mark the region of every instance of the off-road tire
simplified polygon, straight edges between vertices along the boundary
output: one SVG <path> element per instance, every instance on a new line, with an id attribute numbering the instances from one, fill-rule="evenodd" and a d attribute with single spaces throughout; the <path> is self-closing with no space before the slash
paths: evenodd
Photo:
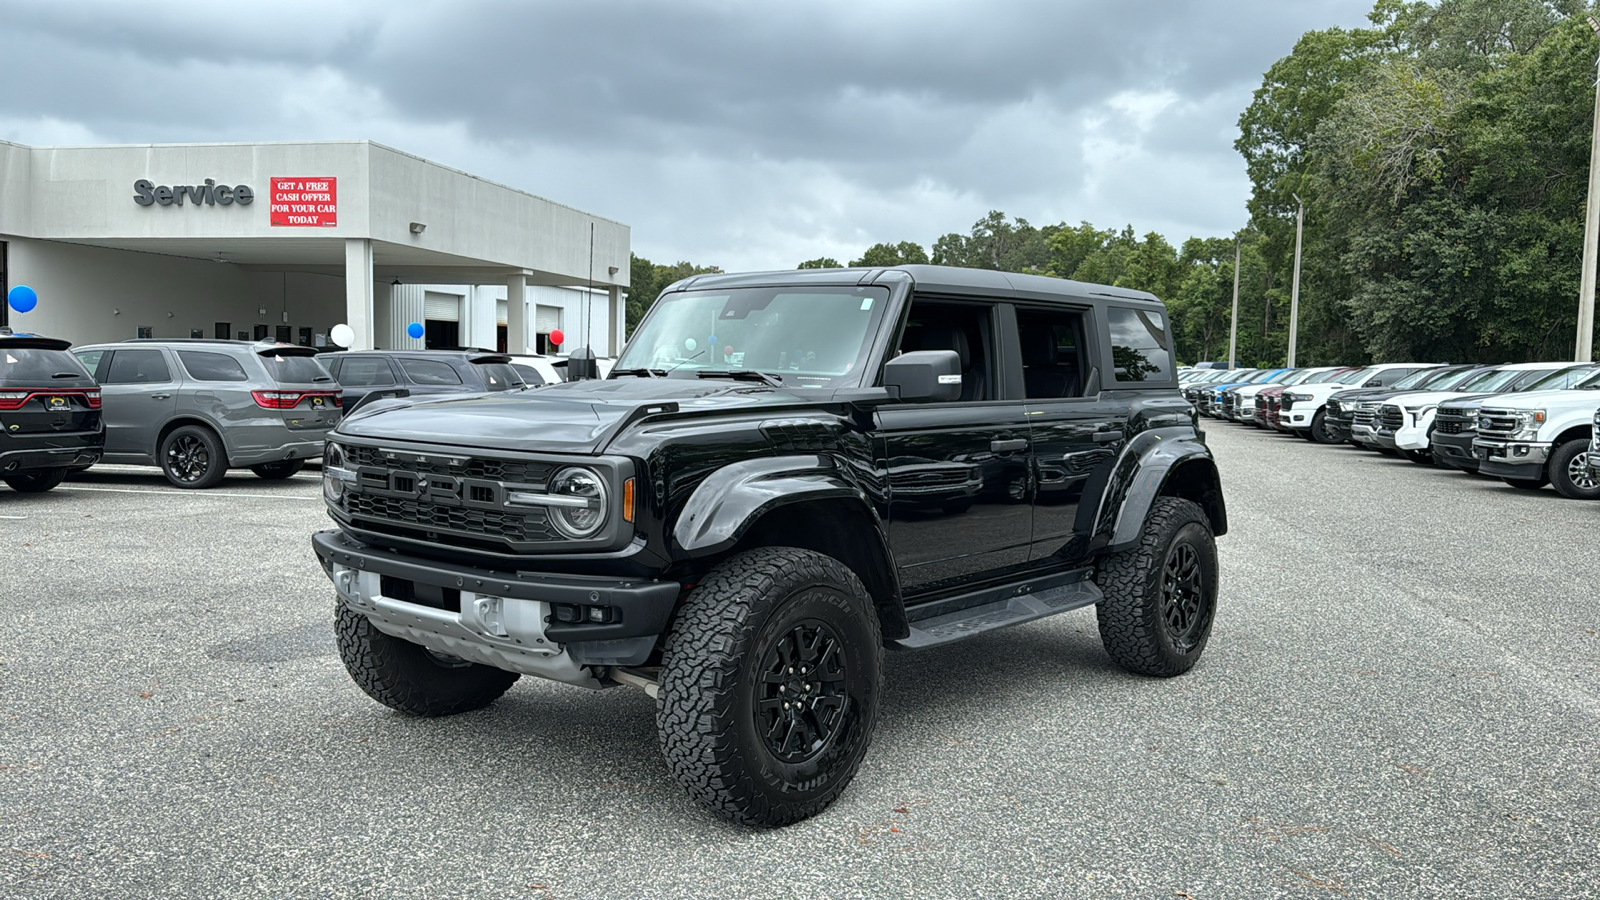
<path id="1" fill-rule="evenodd" d="M 1184 673 L 1197 662 L 1209 638 L 1215 615 L 1218 586 L 1218 566 L 1213 533 L 1203 510 L 1190 500 L 1159 496 L 1153 504 L 1145 522 L 1137 546 L 1105 557 L 1094 578 L 1105 596 L 1096 606 L 1098 627 L 1107 653 L 1120 667 L 1137 674 L 1169 678 Z M 1199 590 L 1180 590 L 1176 605 L 1169 604 L 1163 590 L 1176 556 L 1185 556 L 1186 547 L 1199 571 Z M 1176 627 L 1169 613 L 1176 613 L 1185 625 Z"/>
<path id="2" fill-rule="evenodd" d="M 746 551 L 719 564 L 692 590 L 677 613 L 664 645 L 657 718 L 660 741 L 670 771 L 698 803 L 738 823 L 767 827 L 787 825 L 821 812 L 841 794 L 856 772 L 870 743 L 879 703 L 882 657 L 879 623 L 872 600 L 854 572 L 834 558 L 801 548 L 769 547 Z M 797 715 L 778 708 L 781 697 L 764 698 L 782 684 L 790 697 L 800 688 L 784 670 L 782 649 L 798 634 L 820 625 L 814 647 L 831 638 L 837 648 L 819 657 L 834 678 L 804 683 L 813 712 L 820 700 L 812 692 L 833 691 L 823 715 L 838 708 L 824 737 L 797 746 L 808 755 L 786 758 L 768 744 L 781 727 Z M 771 716 L 775 724 L 764 733 L 759 720 Z M 784 730 L 784 747 L 796 735 L 792 727 Z"/>
<path id="3" fill-rule="evenodd" d="M 253 474 L 265 480 L 286 480 L 301 471 L 305 465 L 305 461 L 296 459 L 256 465 L 249 467 Z"/>
<path id="4" fill-rule="evenodd" d="M 1549 483 L 1548 479 L 1542 476 L 1535 479 L 1507 478 L 1503 477 L 1501 480 L 1506 484 L 1517 489 L 1527 491 L 1535 491 L 1540 490 Z"/>
<path id="5" fill-rule="evenodd" d="M 157 455 L 157 462 L 168 481 L 176 487 L 188 489 L 207 489 L 215 486 L 223 480 L 228 467 L 225 450 L 219 437 L 207 427 L 188 425 L 175 429 L 162 440 Z"/>
<path id="6" fill-rule="evenodd" d="M 373 699 L 399 712 L 422 717 L 448 716 L 483 708 L 499 698 L 520 678 L 518 674 L 491 667 L 437 656 L 421 646 L 380 632 L 367 617 L 339 604 L 335 619 L 338 649 L 344 665 L 356 684 Z"/>
<path id="7" fill-rule="evenodd" d="M 1313 417 L 1308 435 L 1314 442 L 1321 444 L 1328 444 L 1337 443 L 1337 435 L 1330 431 L 1327 425 L 1327 416 L 1325 408 L 1317 410 Z"/>
<path id="8" fill-rule="evenodd" d="M 1570 499 L 1587 500 L 1600 499 L 1600 482 L 1590 475 L 1587 467 L 1590 439 L 1582 438 L 1567 441 L 1554 448 L 1550 456 L 1547 468 L 1551 485 L 1559 494 Z"/>
<path id="9" fill-rule="evenodd" d="M 40 493 L 48 491 L 60 485 L 69 469 L 61 467 L 53 467 L 16 472 L 3 476 L 5 483 L 19 493 Z"/>

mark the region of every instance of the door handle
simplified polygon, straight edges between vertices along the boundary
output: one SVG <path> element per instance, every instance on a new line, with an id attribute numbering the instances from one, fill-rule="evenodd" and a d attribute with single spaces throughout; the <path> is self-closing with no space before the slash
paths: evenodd
<path id="1" fill-rule="evenodd" d="M 170 399 L 172 395 L 169 393 L 159 393 L 150 395 L 152 400 L 161 400 Z"/>
<path id="2" fill-rule="evenodd" d="M 1119 431 L 1109 430 L 1111 431 L 1098 431 L 1092 434 L 1093 442 L 1100 443 L 1110 443 L 1122 440 L 1125 436 Z"/>
<path id="3" fill-rule="evenodd" d="M 996 439 L 991 441 L 990 446 L 992 452 L 999 453 L 1025 450 L 1028 446 L 1028 439 Z"/>

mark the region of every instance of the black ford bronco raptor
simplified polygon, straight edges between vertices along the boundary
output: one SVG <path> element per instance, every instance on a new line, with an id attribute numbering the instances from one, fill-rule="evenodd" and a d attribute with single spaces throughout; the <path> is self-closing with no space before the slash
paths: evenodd
<path id="1" fill-rule="evenodd" d="M 865 756 L 879 708 L 884 650 L 926 648 L 1093 604 L 1108 655 L 1132 673 L 1174 677 L 1196 664 L 1212 628 L 1219 582 L 1214 537 L 1227 529 L 1218 472 L 1190 406 L 1177 394 L 1166 309 L 1152 294 L 1042 277 L 927 266 L 694 276 L 669 288 L 653 306 L 607 379 L 448 399 L 381 399 L 344 418 L 324 457 L 324 498 L 338 529 L 316 533 L 313 548 L 336 588 L 340 655 L 357 684 L 378 701 L 408 714 L 437 717 L 485 707 L 525 673 L 588 688 L 633 685 L 655 698 L 660 739 L 670 770 L 697 801 L 737 821 L 771 827 L 819 813 L 841 793 Z"/>

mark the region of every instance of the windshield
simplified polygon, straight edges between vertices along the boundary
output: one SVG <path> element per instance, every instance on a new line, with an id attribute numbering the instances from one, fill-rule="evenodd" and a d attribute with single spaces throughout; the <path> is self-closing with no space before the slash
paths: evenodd
<path id="1" fill-rule="evenodd" d="M 1585 364 L 1569 366 L 1558 370 L 1538 370 L 1526 373 L 1508 390 L 1517 391 L 1528 391 L 1568 389 L 1588 376 L 1596 373 L 1594 366 Z"/>
<path id="2" fill-rule="evenodd" d="M 31 386 L 45 386 L 73 381 L 88 381 L 92 378 L 77 358 L 67 351 L 12 346 L 0 349 L 0 385 Z"/>
<path id="3" fill-rule="evenodd" d="M 1285 385 L 1292 385 L 1299 384 L 1308 380 L 1313 377 L 1317 373 L 1312 370 L 1296 370 L 1286 378 L 1281 379 L 1279 382 Z"/>
<path id="4" fill-rule="evenodd" d="M 761 288 L 671 293 L 659 299 L 629 342 L 614 371 L 621 374 L 688 375 L 753 369 L 776 377 L 789 387 L 830 388 L 861 384 L 861 369 L 888 300 L 888 288 L 872 286 L 845 287 Z"/>
<path id="5" fill-rule="evenodd" d="M 1369 376 L 1372 371 L 1369 367 L 1363 367 L 1348 371 L 1337 377 L 1329 379 L 1330 383 L 1347 384 L 1357 384 Z"/>
<path id="6" fill-rule="evenodd" d="M 1444 374 L 1427 382 L 1422 386 L 1429 390 L 1451 390 L 1456 386 L 1480 374 L 1482 370 L 1474 369 L 1466 369 Z"/>
<path id="7" fill-rule="evenodd" d="M 1440 371 L 1433 369 L 1424 369 L 1405 376 L 1393 384 L 1393 389 L 1404 389 L 1422 386 L 1440 376 Z"/>
<path id="8" fill-rule="evenodd" d="M 1600 372 L 1597 373 L 1575 385 L 1573 389 L 1588 390 L 1600 390 Z"/>
<path id="9" fill-rule="evenodd" d="M 1315 373 L 1301 383 L 1309 384 L 1326 383 L 1328 382 L 1339 383 L 1338 379 L 1347 374 L 1349 370 L 1334 369 Z"/>
<path id="10" fill-rule="evenodd" d="M 1456 389 L 1465 392 L 1499 392 L 1524 373 L 1514 370 L 1491 370 L 1478 373 L 1460 383 Z"/>
<path id="11" fill-rule="evenodd" d="M 1277 373 L 1271 370 L 1267 370 L 1250 378 L 1247 383 L 1255 384 L 1260 383 L 1265 383 L 1276 379 Z"/>

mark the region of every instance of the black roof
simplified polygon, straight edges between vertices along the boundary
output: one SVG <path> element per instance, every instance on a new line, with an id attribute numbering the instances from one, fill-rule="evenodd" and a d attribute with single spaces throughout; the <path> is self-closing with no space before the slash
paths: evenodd
<path id="1" fill-rule="evenodd" d="M 68 341 L 36 334 L 15 332 L 7 327 L 0 327 L 0 344 L 11 347 L 56 350 L 66 350 L 72 346 Z"/>
<path id="2" fill-rule="evenodd" d="M 796 285 L 846 285 L 888 284 L 908 280 L 920 291 L 928 293 L 968 294 L 976 293 L 1026 300 L 1058 301 L 1065 300 L 1102 300 L 1160 302 L 1156 296 L 1148 292 L 1029 274 L 933 265 L 905 265 L 892 267 L 864 267 L 829 269 L 783 270 L 749 273 L 696 275 L 675 284 L 670 289 L 707 289 Z"/>

